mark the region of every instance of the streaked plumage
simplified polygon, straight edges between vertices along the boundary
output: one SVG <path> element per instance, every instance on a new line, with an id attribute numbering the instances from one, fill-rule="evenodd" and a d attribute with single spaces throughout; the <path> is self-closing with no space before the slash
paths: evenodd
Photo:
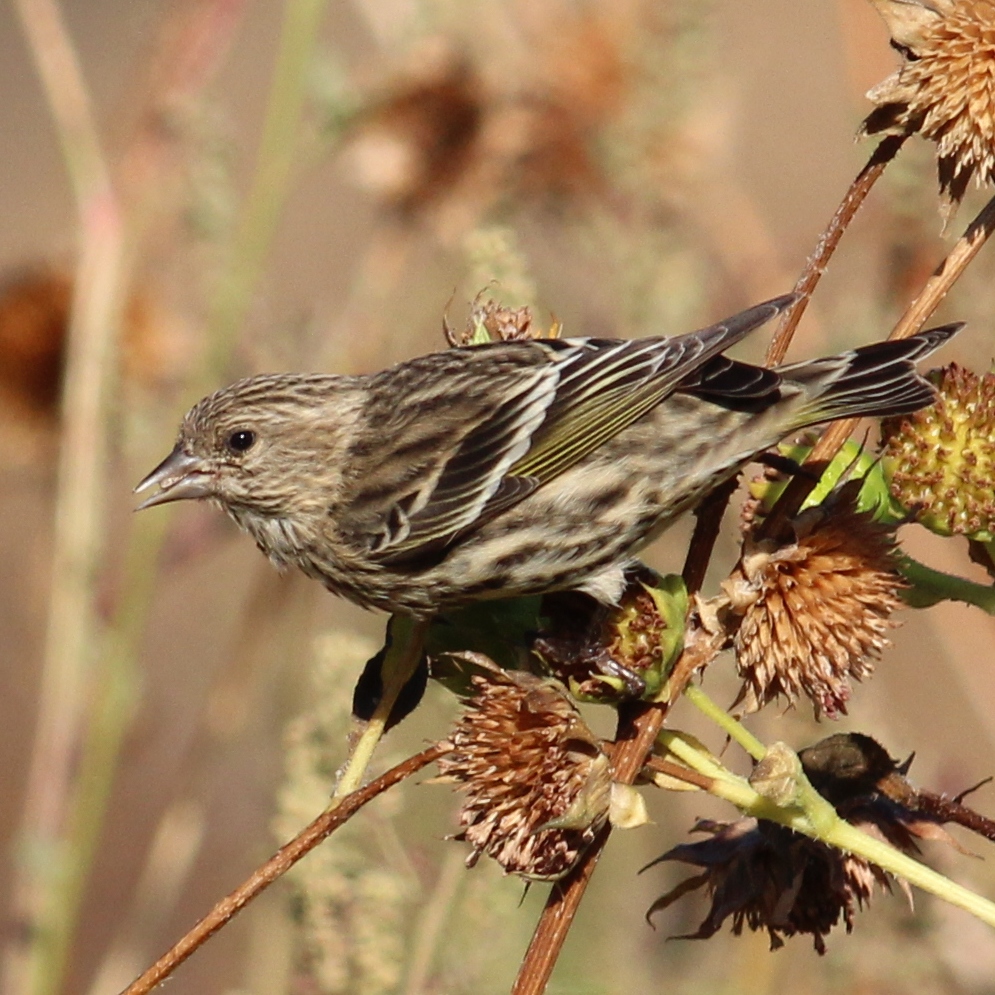
<path id="1" fill-rule="evenodd" d="M 839 417 L 907 413 L 931 403 L 934 390 L 911 365 L 947 340 L 960 326 L 945 326 L 900 342 L 878 343 L 839 356 L 767 370 L 728 359 L 720 353 L 792 302 L 786 296 L 758 306 L 715 326 L 670 339 L 616 340 L 574 339 L 495 343 L 426 355 L 370 376 L 265 375 L 238 382 L 202 400 L 186 415 L 175 450 L 137 489 L 159 488 L 141 507 L 184 498 L 213 498 L 281 565 L 296 565 L 334 591 L 364 605 L 424 615 L 467 600 L 567 589 L 582 589 L 607 602 L 618 596 L 624 564 L 684 510 L 762 451 L 803 426 Z"/>

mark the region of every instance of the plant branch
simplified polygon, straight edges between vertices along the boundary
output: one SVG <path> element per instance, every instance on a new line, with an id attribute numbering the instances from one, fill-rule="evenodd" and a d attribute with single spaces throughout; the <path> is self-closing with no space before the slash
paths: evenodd
<path id="1" fill-rule="evenodd" d="M 920 330 L 981 248 L 995 230 L 995 197 L 993 197 L 977 215 L 892 330 L 888 340 L 907 338 Z M 791 479 L 764 523 L 761 535 L 774 537 L 791 516 L 795 514 L 817 481 L 818 472 L 808 474 L 798 473 Z M 818 440 L 805 462 L 805 466 L 816 471 L 835 456 L 855 427 L 859 419 L 849 419 L 832 423 Z"/>
<path id="2" fill-rule="evenodd" d="M 512 995 L 541 995 L 545 990 L 556 962 L 600 855 L 610 835 L 611 827 L 606 824 L 587 850 L 573 872 L 553 887 L 535 931 L 512 990 Z M 652 704 L 638 702 L 620 708 L 618 728 L 611 756 L 615 781 L 632 785 L 640 774 L 659 734 L 670 706 L 668 701 Z M 688 676 L 709 662 L 717 650 L 715 644 L 709 639 L 693 640 L 687 644 L 677 664 Z"/>
<path id="3" fill-rule="evenodd" d="M 443 741 L 428 748 L 397 765 L 363 787 L 338 799 L 289 842 L 282 847 L 237 888 L 223 899 L 164 955 L 129 986 L 121 995 L 145 995 L 174 972 L 200 946 L 255 898 L 343 824 L 365 805 L 390 788 L 446 754 L 452 747 Z"/>
<path id="4" fill-rule="evenodd" d="M 901 555 L 897 560 L 898 569 L 904 578 L 913 586 L 902 592 L 903 600 L 913 607 L 929 607 L 943 600 L 959 601 L 977 607 L 991 615 L 995 615 L 995 585 L 976 583 L 965 578 L 936 570 L 906 555 Z"/>
<path id="5" fill-rule="evenodd" d="M 818 242 L 815 251 L 809 258 L 793 289 L 801 298 L 784 312 L 769 345 L 765 360 L 766 366 L 775 366 L 783 361 L 795 331 L 822 276 L 845 231 L 889 162 L 896 157 L 907 136 L 887 136 L 880 142 L 861 171 L 855 178 Z"/>
<path id="6" fill-rule="evenodd" d="M 376 747 L 383 736 L 398 698 L 413 675 L 423 655 L 426 635 L 431 624 L 427 621 L 414 621 L 406 616 L 393 615 L 389 623 L 390 642 L 381 668 L 382 692 L 372 716 L 364 725 L 353 743 L 334 790 L 333 798 L 345 797 L 358 788 L 366 772 Z"/>
<path id="7" fill-rule="evenodd" d="M 701 688 L 689 684 L 684 689 L 684 696 L 700 711 L 719 726 L 730 738 L 736 742 L 755 760 L 760 761 L 766 753 L 766 747 L 739 722 L 716 704 Z"/>

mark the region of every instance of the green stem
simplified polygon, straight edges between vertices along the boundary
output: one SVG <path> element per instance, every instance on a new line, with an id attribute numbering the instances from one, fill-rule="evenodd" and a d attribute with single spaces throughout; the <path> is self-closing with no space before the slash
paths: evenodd
<path id="1" fill-rule="evenodd" d="M 308 76 L 318 30 L 327 0 L 287 0 L 280 41 L 254 176 L 246 202 L 246 210 L 236 236 L 230 264 L 216 296 L 211 319 L 211 367 L 217 373 L 226 365 L 232 344 L 250 306 L 252 291 L 263 269 L 281 213 L 298 153 L 299 128 L 306 97 Z"/>
<path id="2" fill-rule="evenodd" d="M 886 871 L 970 913 L 995 928 L 995 904 L 963 887 L 884 842 L 872 837 L 840 818 L 832 807 L 812 787 L 802 772 L 797 775 L 796 791 L 791 804 L 779 805 L 757 792 L 747 780 L 733 774 L 678 733 L 664 730 L 657 739 L 668 751 L 698 772 L 714 780 L 709 792 L 732 803 L 747 815 L 777 823 L 842 850 L 862 857 Z"/>
<path id="3" fill-rule="evenodd" d="M 765 745 L 753 735 L 740 723 L 719 706 L 698 686 L 688 685 L 684 691 L 685 697 L 700 711 L 720 727 L 751 756 L 756 760 L 761 760 L 767 751 Z"/>
<path id="4" fill-rule="evenodd" d="M 906 555 L 901 555 L 898 560 L 899 571 L 912 587 L 903 593 L 904 600 L 913 607 L 929 607 L 943 600 L 961 601 L 979 608 L 989 614 L 995 615 L 995 585 L 984 585 L 928 567 Z"/>

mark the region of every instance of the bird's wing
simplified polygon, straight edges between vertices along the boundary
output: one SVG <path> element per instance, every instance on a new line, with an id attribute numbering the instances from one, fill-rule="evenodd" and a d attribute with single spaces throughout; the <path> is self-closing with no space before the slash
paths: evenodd
<path id="1" fill-rule="evenodd" d="M 462 533 L 515 504 L 543 484 L 562 473 L 646 414 L 676 389 L 687 376 L 788 305 L 792 296 L 765 303 L 706 329 L 671 339 L 619 340 L 577 339 L 534 341 L 521 346 L 545 349 L 549 362 L 520 375 L 518 389 L 506 395 L 487 417 L 466 433 L 428 489 L 424 484 L 393 504 L 370 553 L 380 562 L 396 564 L 437 554 Z"/>

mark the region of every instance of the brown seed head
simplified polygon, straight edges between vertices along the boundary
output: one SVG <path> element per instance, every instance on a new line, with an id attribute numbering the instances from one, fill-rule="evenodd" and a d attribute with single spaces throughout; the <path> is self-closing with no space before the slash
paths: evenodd
<path id="1" fill-rule="evenodd" d="M 57 410 L 61 382 L 65 343 L 73 288 L 72 280 L 68 273 L 46 267 L 18 272 L 7 278 L 0 287 L 0 392 L 7 402 L 28 414 L 54 416 Z"/>
<path id="2" fill-rule="evenodd" d="M 551 594 L 544 599 L 542 613 L 549 623 L 534 641 L 533 649 L 551 673 L 569 686 L 574 697 L 583 701 L 616 702 L 621 698 L 651 696 L 655 694 L 682 645 L 684 602 L 674 599 L 670 591 L 662 588 L 664 581 L 644 567 L 638 576 L 630 579 L 617 605 L 605 606 L 584 595 L 575 592 Z"/>
<path id="3" fill-rule="evenodd" d="M 732 823 L 701 820 L 693 830 L 710 834 L 709 840 L 675 847 L 658 859 L 682 861 L 703 868 L 703 872 L 655 901 L 647 913 L 648 917 L 668 906 L 692 889 L 704 886 L 711 899 L 711 909 L 697 931 L 680 938 L 706 939 L 714 935 L 731 915 L 733 932 L 738 936 L 745 927 L 753 931 L 767 930 L 772 950 L 783 946 L 784 938 L 799 934 L 811 934 L 816 951 L 825 953 L 824 937 L 842 920 L 850 933 L 857 910 L 867 904 L 877 885 L 889 887 L 884 872 L 860 859 L 847 855 L 777 824 L 747 817 Z"/>
<path id="4" fill-rule="evenodd" d="M 515 873 L 534 880 L 556 880 L 570 871 L 608 817 L 611 780 L 608 760 L 559 683 L 520 672 L 502 672 L 495 669 L 473 678 L 477 691 L 450 737 L 454 750 L 439 761 L 441 779 L 459 782 L 466 797 L 460 813 L 461 831 L 456 838 L 466 840 L 474 848 L 466 863 L 472 867 L 483 852 L 498 861 L 507 873 Z"/>
<path id="5" fill-rule="evenodd" d="M 867 93 L 877 107 L 862 124 L 861 134 L 918 134 L 937 143 L 939 185 L 945 203 L 943 212 L 946 219 L 960 202 L 973 175 L 980 186 L 995 180 L 995 2 L 991 0 L 934 0 L 930 3 L 874 0 L 905 59 L 900 70 Z"/>
<path id="6" fill-rule="evenodd" d="M 460 332 L 451 327 L 445 317 L 443 324 L 445 337 L 450 346 L 457 347 L 493 342 L 523 341 L 540 338 L 558 338 L 562 329 L 556 321 L 547 329 L 535 326 L 531 307 L 509 307 L 487 296 L 485 291 L 480 291 L 473 302 L 464 329 Z"/>
<path id="7" fill-rule="evenodd" d="M 725 585 L 735 609 L 744 615 L 734 641 L 738 669 L 745 682 L 743 697 L 749 710 L 756 710 L 780 695 L 792 702 L 803 693 L 812 700 L 817 715 L 845 713 L 851 679 L 861 680 L 872 672 L 872 660 L 887 644 L 886 633 L 893 624 L 890 615 L 901 603 L 898 593 L 903 584 L 893 565 L 894 537 L 891 529 L 874 522 L 870 514 L 855 511 L 855 489 L 848 484 L 821 506 L 802 513 L 792 524 L 796 539 L 785 543 L 746 536 L 740 565 Z"/>
<path id="8" fill-rule="evenodd" d="M 883 426 L 884 440 L 882 457 L 893 497 L 928 529 L 943 535 L 964 534 L 988 542 L 995 531 L 995 373 L 980 376 L 954 363 L 933 375 L 938 387 L 937 403 L 910 416 L 886 421 Z"/>
<path id="9" fill-rule="evenodd" d="M 891 891 L 893 879 L 862 857 L 841 852 L 771 821 L 744 818 L 732 823 L 701 821 L 693 829 L 711 834 L 705 841 L 674 847 L 658 860 L 678 860 L 703 868 L 703 874 L 684 882 L 653 903 L 648 915 L 667 907 L 689 891 L 704 886 L 711 898 L 711 910 L 696 932 L 687 938 L 704 939 L 713 935 L 731 915 L 733 932 L 767 929 L 773 950 L 783 944 L 783 938 L 802 933 L 811 934 L 817 952 L 825 953 L 824 938 L 841 920 L 849 933 L 853 928 L 856 911 L 867 905 L 877 889 Z M 897 764 L 880 744 L 864 734 L 836 734 L 798 753 L 803 773 L 846 821 L 907 854 L 918 854 L 918 840 L 939 841 L 965 852 L 941 824 L 953 820 L 979 831 L 958 809 L 965 809 L 957 800 L 929 809 L 922 803 L 941 797 L 915 790 L 904 777 L 909 763 Z M 912 903 L 907 881 L 896 882 Z M 971 812 L 975 822 L 987 822 Z"/>

